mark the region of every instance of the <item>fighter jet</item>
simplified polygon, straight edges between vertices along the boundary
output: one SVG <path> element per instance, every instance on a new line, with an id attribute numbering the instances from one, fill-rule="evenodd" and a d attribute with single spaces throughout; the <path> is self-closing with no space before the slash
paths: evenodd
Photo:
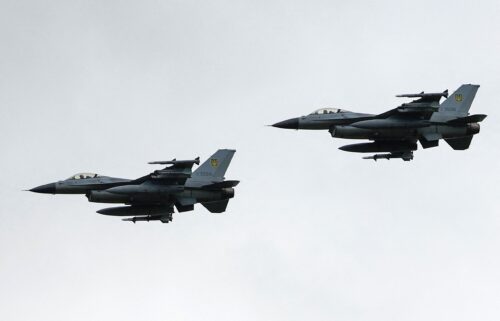
<path id="1" fill-rule="evenodd" d="M 36 193 L 59 194 L 85 194 L 89 202 L 126 204 L 123 206 L 107 208 L 96 211 L 100 214 L 116 216 L 133 216 L 122 220 L 134 222 L 158 220 L 164 223 L 171 222 L 175 207 L 178 212 L 193 211 L 195 203 L 200 203 L 211 213 L 224 213 L 230 199 L 234 197 L 234 187 L 240 182 L 233 180 L 225 180 L 224 176 L 236 150 L 223 149 L 219 150 L 193 172 L 192 168 L 194 164 L 200 165 L 199 157 L 193 160 L 175 160 L 150 162 L 149 164 L 162 165 L 167 165 L 166 167 L 134 180 L 104 176 L 90 173 L 76 174 L 65 180 L 39 186 L 29 190 Z"/>
<path id="2" fill-rule="evenodd" d="M 473 135 L 479 133 L 480 129 L 479 122 L 483 121 L 487 115 L 482 114 L 470 115 L 468 112 L 480 85 L 463 84 L 449 98 L 447 90 L 441 93 L 426 93 L 397 95 L 396 97 L 417 98 L 410 102 L 403 104 L 396 108 L 377 115 L 353 112 L 341 109 L 331 108 L 323 108 L 315 111 L 309 115 L 290 119 L 276 123 L 273 127 L 289 129 L 328 130 L 332 137 L 350 139 L 366 139 L 373 142 L 346 145 L 339 148 L 344 151 L 363 153 L 372 153 L 385 152 L 362 158 L 375 160 L 382 159 L 402 158 L 405 162 L 413 159 L 413 151 L 417 150 L 417 140 L 424 149 L 439 146 L 439 139 L 443 139 L 455 150 L 464 150 L 469 148 Z M 442 97 L 448 98 L 440 105 L 439 103 Z"/>

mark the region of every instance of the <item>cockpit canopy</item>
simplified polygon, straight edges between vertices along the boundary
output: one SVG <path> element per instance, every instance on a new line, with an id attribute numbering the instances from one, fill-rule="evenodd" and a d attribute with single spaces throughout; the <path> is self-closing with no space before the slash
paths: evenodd
<path id="1" fill-rule="evenodd" d="M 93 173 L 78 173 L 68 178 L 67 180 L 75 180 L 82 179 L 95 178 L 100 177 L 100 175 Z"/>
<path id="2" fill-rule="evenodd" d="M 347 112 L 346 110 L 334 108 L 321 108 L 311 113 L 310 115 L 316 115 L 331 114 Z"/>

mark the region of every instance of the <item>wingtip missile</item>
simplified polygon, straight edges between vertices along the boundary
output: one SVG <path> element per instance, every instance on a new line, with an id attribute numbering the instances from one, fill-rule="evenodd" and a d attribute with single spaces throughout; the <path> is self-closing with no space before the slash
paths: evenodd
<path id="1" fill-rule="evenodd" d="M 448 89 L 447 89 L 441 93 L 425 93 L 423 90 L 421 93 L 413 94 L 404 94 L 396 95 L 396 97 L 401 98 L 420 98 L 439 97 L 443 97 L 447 98 L 448 96 Z"/>
<path id="2" fill-rule="evenodd" d="M 167 161 L 154 161 L 148 162 L 148 164 L 155 165 L 187 165 L 194 164 L 199 165 L 200 163 L 200 157 L 197 157 L 193 160 L 177 160 L 174 158 L 173 160 Z"/>
<path id="3" fill-rule="evenodd" d="M 391 154 L 375 154 L 375 155 L 363 157 L 363 159 L 374 159 L 372 160 L 377 161 L 379 159 L 385 159 L 389 160 L 391 158 Z"/>

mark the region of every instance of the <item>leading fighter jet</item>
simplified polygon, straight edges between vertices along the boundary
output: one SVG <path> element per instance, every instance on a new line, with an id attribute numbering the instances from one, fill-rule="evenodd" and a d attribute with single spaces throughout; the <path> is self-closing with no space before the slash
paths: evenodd
<path id="1" fill-rule="evenodd" d="M 470 115 L 468 112 L 480 85 L 465 84 L 461 86 L 449 97 L 448 90 L 441 93 L 402 94 L 395 97 L 417 98 L 410 102 L 403 104 L 396 108 L 377 115 L 353 112 L 341 109 L 327 108 L 320 109 L 306 116 L 286 120 L 272 125 L 273 127 L 291 129 L 328 130 L 332 137 L 350 139 L 367 139 L 373 142 L 346 145 L 339 148 L 344 151 L 364 153 L 386 152 L 383 154 L 376 154 L 363 158 L 376 160 L 381 158 L 385 159 L 398 158 L 408 161 L 413 160 L 413 151 L 417 150 L 417 140 L 424 149 L 438 146 L 440 139 L 444 139 L 454 150 L 464 150 L 469 148 L 473 135 L 479 133 L 480 129 L 479 123 L 487 117 L 483 114 Z M 440 105 L 439 103 L 442 97 L 448 98 Z"/>
<path id="2" fill-rule="evenodd" d="M 102 209 L 96 212 L 103 215 L 122 216 L 134 216 L 122 220 L 134 222 L 158 220 L 164 223 L 171 222 L 175 207 L 179 213 L 193 210 L 196 203 L 200 203 L 209 211 L 213 213 L 220 213 L 225 212 L 229 199 L 234 197 L 234 187 L 240 182 L 233 180 L 225 180 L 224 175 L 236 150 L 220 149 L 192 173 L 193 164 L 200 164 L 199 157 L 193 160 L 176 160 L 151 162 L 148 164 L 169 165 L 164 168 L 134 180 L 111 177 L 88 173 L 77 174 L 65 180 L 39 186 L 29 190 L 36 193 L 59 194 L 85 194 L 90 202 L 105 203 L 121 203 L 127 205 Z"/>

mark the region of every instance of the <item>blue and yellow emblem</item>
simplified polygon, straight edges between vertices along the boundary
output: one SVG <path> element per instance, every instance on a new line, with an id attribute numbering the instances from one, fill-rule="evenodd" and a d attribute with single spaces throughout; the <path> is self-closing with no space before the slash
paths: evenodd
<path id="1" fill-rule="evenodd" d="M 463 98 L 462 94 L 455 94 L 455 100 L 456 102 L 460 102 L 464 99 Z"/>
<path id="2" fill-rule="evenodd" d="M 218 166 L 218 160 L 216 159 L 211 159 L 210 162 L 211 166 L 215 168 L 216 167 Z"/>

